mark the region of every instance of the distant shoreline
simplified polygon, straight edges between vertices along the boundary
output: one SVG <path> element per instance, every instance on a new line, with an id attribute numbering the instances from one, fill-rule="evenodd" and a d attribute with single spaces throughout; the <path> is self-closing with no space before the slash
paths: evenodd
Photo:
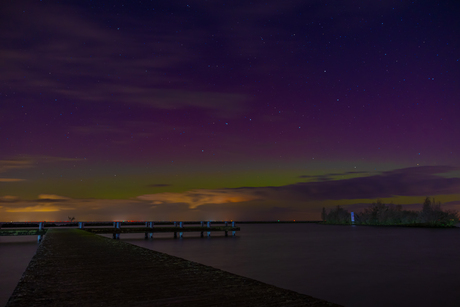
<path id="1" fill-rule="evenodd" d="M 451 226 L 445 225 L 447 226 L 438 225 L 434 225 L 421 223 L 411 224 L 395 224 L 391 225 L 375 224 L 374 225 L 370 224 L 355 224 L 347 223 L 349 224 L 339 223 L 330 223 L 320 222 L 317 224 L 326 225 L 347 226 L 360 226 L 381 227 L 401 227 L 422 228 L 459 228 L 459 226 Z"/>

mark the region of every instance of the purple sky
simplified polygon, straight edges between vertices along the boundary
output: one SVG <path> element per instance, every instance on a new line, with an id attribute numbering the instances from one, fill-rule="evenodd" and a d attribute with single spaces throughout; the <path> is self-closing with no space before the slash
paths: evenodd
<path id="1" fill-rule="evenodd" d="M 460 40 L 460 3 L 453 1 L 256 1 L 141 1 L 34 1 L 3 2 L 0 11 L 0 220 L 66 220 L 69 215 L 81 220 L 264 219 L 319 219 L 321 208 L 339 205 L 355 209 L 379 199 L 417 209 L 425 196 L 432 196 L 443 202 L 445 208 L 460 208 Z"/>

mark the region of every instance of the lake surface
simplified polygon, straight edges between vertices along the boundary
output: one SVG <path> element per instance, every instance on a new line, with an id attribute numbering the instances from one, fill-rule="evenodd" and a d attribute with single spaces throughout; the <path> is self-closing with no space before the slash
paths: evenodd
<path id="1" fill-rule="evenodd" d="M 14 237 L 0 236 L 0 306 L 4 306 L 8 300 L 20 279 L 22 275 L 36 251 L 38 246 L 36 236 L 28 236 Z"/>
<path id="2" fill-rule="evenodd" d="M 172 234 L 159 234 L 152 240 L 143 240 L 143 234 L 122 234 L 123 241 L 215 267 L 220 269 L 347 306 L 460 306 L 460 229 L 440 229 L 320 225 L 312 224 L 240 224 L 241 230 L 236 237 L 225 237 L 217 232 L 210 238 L 200 238 L 198 233 L 184 233 L 184 239 L 172 239 Z M 37 247 L 36 238 L 29 238 L 28 242 L 4 243 L 6 237 L 0 237 L 0 275 L 8 278 L 9 284 L 3 277 L 0 286 L 0 306 L 4 305 Z M 8 287 L 8 294 L 2 294 L 4 287 Z M 25 238 L 7 238 L 13 240 Z"/>

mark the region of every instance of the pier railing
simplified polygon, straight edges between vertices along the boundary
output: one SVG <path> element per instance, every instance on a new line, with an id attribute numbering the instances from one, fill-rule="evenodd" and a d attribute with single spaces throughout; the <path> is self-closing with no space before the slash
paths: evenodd
<path id="1" fill-rule="evenodd" d="M 199 232 L 202 238 L 206 232 L 207 237 L 211 237 L 211 232 L 223 232 L 227 236 L 230 231 L 233 237 L 236 233 L 241 228 L 235 226 L 235 222 L 222 221 L 178 222 L 169 222 L 137 221 L 133 222 L 115 221 L 113 222 L 43 222 L 21 223 L 3 223 L 0 227 L 0 236 L 37 235 L 39 243 L 46 232 L 48 227 L 59 227 L 76 228 L 97 234 L 112 234 L 114 239 L 120 239 L 121 233 L 145 233 L 145 239 L 153 239 L 153 233 L 173 233 L 175 238 L 182 238 L 185 232 Z M 37 227 L 39 229 L 29 229 Z M 103 227 L 105 226 L 113 226 L 111 227 Z"/>

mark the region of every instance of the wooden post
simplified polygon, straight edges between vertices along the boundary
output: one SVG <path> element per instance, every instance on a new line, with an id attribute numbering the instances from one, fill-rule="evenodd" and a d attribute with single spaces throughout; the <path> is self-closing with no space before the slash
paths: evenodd
<path id="1" fill-rule="evenodd" d="M 116 229 L 120 229 L 121 227 L 121 222 L 114 222 L 114 228 Z M 120 233 L 114 233 L 113 236 L 113 238 L 119 240 L 120 238 Z"/>
<path id="2" fill-rule="evenodd" d="M 207 227 L 210 228 L 211 226 L 211 221 L 208 221 L 207 223 Z M 211 236 L 211 232 L 209 230 L 207 233 L 208 238 L 209 237 Z"/>
<path id="3" fill-rule="evenodd" d="M 204 223 L 202 220 L 200 223 L 201 227 L 204 227 Z M 201 231 L 201 237 L 204 237 L 204 233 L 205 232 Z"/>
<path id="4" fill-rule="evenodd" d="M 153 232 L 146 232 L 145 235 L 145 239 L 153 239 Z M 154 226 L 154 222 L 146 222 L 145 225 L 145 227 L 152 228 L 153 230 Z"/>
<path id="5" fill-rule="evenodd" d="M 45 222 L 39 222 L 39 230 L 44 230 Z M 42 235 L 38 235 L 37 242 L 39 243 L 41 242 L 43 237 Z"/>
<path id="6" fill-rule="evenodd" d="M 228 232 L 229 231 L 225 230 L 225 237 L 228 237 Z M 225 227 L 229 226 L 228 225 L 228 223 L 226 220 L 225 222 Z"/>

